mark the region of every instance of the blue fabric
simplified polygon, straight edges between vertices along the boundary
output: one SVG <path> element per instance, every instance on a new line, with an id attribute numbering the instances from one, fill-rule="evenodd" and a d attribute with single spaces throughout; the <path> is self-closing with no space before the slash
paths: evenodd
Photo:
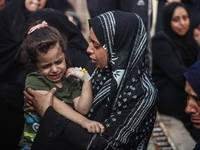
<path id="1" fill-rule="evenodd" d="M 31 147 L 25 146 L 24 147 L 19 150 L 31 150 Z"/>
<path id="2" fill-rule="evenodd" d="M 199 140 L 197 144 L 196 144 L 194 149 L 192 150 L 200 150 L 200 142 Z"/>
<path id="3" fill-rule="evenodd" d="M 200 60 L 198 61 L 192 65 L 188 71 L 183 74 L 186 79 L 192 87 L 194 91 L 195 91 L 199 98 L 200 96 L 200 89 L 199 91 L 200 83 Z"/>

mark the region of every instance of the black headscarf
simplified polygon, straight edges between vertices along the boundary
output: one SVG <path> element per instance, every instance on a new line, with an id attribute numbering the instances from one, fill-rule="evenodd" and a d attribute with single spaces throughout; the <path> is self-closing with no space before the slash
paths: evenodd
<path id="1" fill-rule="evenodd" d="M 19 58 L 21 50 L 21 45 L 24 38 L 24 34 L 26 30 L 27 17 L 30 13 L 25 7 L 25 0 L 13 0 L 3 8 L 0 12 L 0 69 L 0 81 L 3 81 L 8 80 L 4 78 L 10 78 L 8 74 L 10 74 L 10 70 L 16 67 L 15 66 L 15 65 L 20 63 L 18 58 Z M 71 6 L 67 7 L 69 3 L 64 0 L 59 0 L 59 2 L 54 0 L 47 0 L 45 7 L 45 8 L 49 8 L 50 7 L 59 10 L 63 12 L 64 9 L 71 8 Z M 80 32 L 79 34 L 76 28 L 74 32 L 69 32 L 69 35 L 73 34 L 77 34 L 76 38 L 80 36 Z M 81 48 L 81 49 L 85 48 L 87 44 L 85 40 L 83 43 L 84 38 L 79 45 L 83 44 Z M 71 31 L 73 30 L 71 28 L 70 31 Z M 63 19 L 65 19 L 64 16 Z M 69 27 L 68 30 L 69 31 Z"/>
<path id="2" fill-rule="evenodd" d="M 106 51 L 108 55 L 108 65 L 103 69 L 96 68 L 92 74 L 93 96 L 93 105 L 88 116 L 93 119 L 93 117 L 96 113 L 101 105 L 105 105 L 105 112 L 103 118 L 103 123 L 107 129 L 102 136 L 109 140 L 111 146 L 115 147 L 126 146 L 124 145 L 131 146 L 134 150 L 140 144 L 145 147 L 145 142 L 149 139 L 148 135 L 152 128 L 152 125 L 149 121 L 153 123 L 156 115 L 155 102 L 157 96 L 157 92 L 148 74 L 144 69 L 145 54 L 147 50 L 147 34 L 143 23 L 140 17 L 133 13 L 127 13 L 119 11 L 115 11 L 111 12 L 107 12 L 88 21 L 93 29 L 96 36 L 100 43 Z M 151 124 L 142 126 L 144 119 Z M 152 117 L 149 117 L 150 113 Z M 141 141 L 144 141 L 142 145 Z"/>
<path id="3" fill-rule="evenodd" d="M 176 2 L 172 2 L 174 3 L 171 3 L 164 8 L 163 15 L 163 19 L 164 31 L 169 35 L 172 40 L 173 41 L 178 45 L 179 49 L 178 49 L 183 60 L 183 62 L 186 67 L 190 67 L 197 59 L 197 55 L 199 51 L 199 48 L 193 37 L 189 31 L 186 34 L 186 35 L 181 36 L 176 33 L 176 31 L 175 33 L 171 27 L 171 22 L 174 11 L 177 7 L 183 7 L 187 12 L 188 14 L 188 11 L 185 5 L 181 3 Z"/>
<path id="4" fill-rule="evenodd" d="M 89 57 L 86 51 L 88 44 L 87 42 L 80 31 L 74 24 L 70 22 L 66 16 L 62 13 L 56 10 L 49 8 L 45 8 L 36 11 L 27 16 L 28 27 L 31 23 L 32 23 L 37 20 L 45 20 L 49 25 L 53 26 L 58 29 L 61 34 L 67 38 L 67 49 L 66 56 L 71 59 L 72 63 L 73 66 L 80 67 L 85 67 L 89 60 Z"/>

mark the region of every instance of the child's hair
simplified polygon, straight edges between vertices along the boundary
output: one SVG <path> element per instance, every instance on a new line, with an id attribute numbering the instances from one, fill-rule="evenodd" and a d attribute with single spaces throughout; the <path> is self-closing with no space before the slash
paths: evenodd
<path id="1" fill-rule="evenodd" d="M 46 53 L 58 43 L 64 53 L 66 52 L 67 46 L 67 42 L 66 38 L 62 37 L 59 31 L 54 27 L 48 25 L 42 28 L 38 28 L 30 33 L 27 33 L 26 32 L 24 41 L 22 45 L 22 50 L 27 58 L 28 64 L 32 65 L 32 66 L 36 67 L 37 57 L 39 53 L 37 52 Z M 36 25 L 43 23 L 41 22 L 43 21 L 39 20 L 35 22 L 30 26 L 29 30 Z M 70 60 L 67 58 L 66 57 L 66 62 L 68 68 L 71 65 Z"/>

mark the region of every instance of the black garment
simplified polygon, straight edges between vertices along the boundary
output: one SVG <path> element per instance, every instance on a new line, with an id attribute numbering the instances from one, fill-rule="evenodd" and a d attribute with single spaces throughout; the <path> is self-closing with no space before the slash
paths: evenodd
<path id="1" fill-rule="evenodd" d="M 73 67 L 86 67 L 87 64 L 89 60 L 89 57 L 86 51 L 88 44 L 86 40 L 84 38 L 82 34 L 78 28 L 72 23 L 71 23 L 65 15 L 58 11 L 50 8 L 44 8 L 46 9 L 41 9 L 34 12 L 27 16 L 28 27 L 29 25 L 29 24 L 37 20 L 45 20 L 49 25 L 53 26 L 57 29 L 58 29 L 61 34 L 66 38 L 67 38 L 67 46 L 66 57 L 70 58 Z"/>
<path id="2" fill-rule="evenodd" d="M 152 1 L 150 0 L 87 0 L 87 4 L 89 12 L 91 18 L 93 18 L 99 15 L 108 11 L 114 10 L 118 10 L 128 12 L 132 12 L 137 14 L 142 18 L 146 28 L 148 28 L 148 24 L 150 23 L 151 25 L 152 13 L 152 12 L 148 10 L 153 8 L 150 6 L 152 5 Z M 149 21 L 151 22 L 148 22 Z"/>
<path id="3" fill-rule="evenodd" d="M 190 19 L 192 20 L 197 13 L 200 12 L 200 1 L 198 0 L 182 0 L 182 3 L 187 7 L 189 14 Z M 166 0 L 158 0 L 157 14 L 156 25 L 156 33 L 157 33 L 161 30 L 163 29 L 163 24 L 162 20 L 163 10 L 165 6 Z"/>
<path id="4" fill-rule="evenodd" d="M 100 136 L 96 134 L 91 134 L 85 129 L 84 129 L 78 125 L 68 120 L 59 114 L 51 107 L 49 107 L 46 111 L 46 112 L 41 121 L 42 127 L 41 125 L 39 129 L 34 143 L 32 147 L 33 150 L 42 150 L 46 149 L 50 150 L 54 150 L 56 149 L 61 150 L 65 149 L 70 150 L 85 150 L 87 146 L 92 150 L 100 150 L 110 146 L 108 146 L 108 144 L 105 139 L 104 139 Z M 50 133 L 52 135 L 50 135 L 46 133 Z M 108 150 L 110 149 L 112 148 L 108 148 Z"/>
<path id="5" fill-rule="evenodd" d="M 150 32 L 152 24 L 152 0 L 87 0 L 87 4 L 89 13 L 91 18 L 95 17 L 99 15 L 108 11 L 114 10 L 118 10 L 126 12 L 132 12 L 138 14 L 142 19 L 147 31 L 148 37 L 148 51 L 146 55 L 145 66 L 145 70 L 146 70 L 151 74 L 152 67 L 152 63 L 151 44 Z"/>
<path id="6" fill-rule="evenodd" d="M 184 8 L 184 5 L 178 3 L 175 3 L 168 5 L 164 11 L 164 32 L 163 30 L 158 33 L 153 37 L 152 42 L 153 66 L 153 70 L 152 75 L 153 79 L 156 84 L 159 93 L 158 110 L 161 113 L 168 115 L 173 116 L 181 120 L 189 131 L 195 140 L 198 140 L 200 137 L 200 131 L 199 131 L 193 127 L 189 115 L 185 113 L 185 111 L 187 96 L 184 89 L 185 87 L 185 80 L 183 76 L 183 73 L 188 70 L 191 65 L 197 61 L 197 56 L 199 52 L 199 48 L 197 44 L 190 33 L 186 33 L 186 35 L 182 36 L 177 35 L 171 28 L 170 21 L 171 23 L 171 18 L 176 7 L 180 6 Z"/>
<path id="7" fill-rule="evenodd" d="M 8 70 L 15 65 L 16 61 L 18 58 L 20 54 L 20 47 L 24 37 L 24 35 L 26 28 L 26 17 L 29 13 L 30 14 L 25 7 L 25 0 L 14 0 L 5 6 L 5 8 L 1 11 L 0 12 L 0 60 L 0 69 L 1 67 L 0 74 L 0 81 L 4 81 L 6 76 L 7 75 L 5 75 Z M 51 7 L 55 9 L 62 10 L 66 7 L 68 6 L 67 1 L 63 0 L 58 0 L 61 2 L 57 3 L 59 2 L 52 0 L 47 0 L 45 7 Z"/>
<path id="8" fill-rule="evenodd" d="M 0 13 L 0 69 L 0 105 L 1 103 L 0 112 L 0 118 L 8 118 L 12 117 L 14 119 L 11 121 L 8 119 L 3 119 L 4 123 L 1 124 L 0 133 L 0 137 L 2 143 L 10 142 L 5 145 L 12 146 L 6 149 L 16 149 L 22 133 L 24 121 L 23 116 L 23 111 L 24 97 L 23 93 L 25 80 L 26 76 L 32 69 L 28 68 L 20 59 L 21 48 L 20 48 L 23 40 L 27 25 L 27 17 L 30 13 L 26 9 L 24 5 L 26 0 L 14 0 L 8 4 Z M 51 21 L 53 25 L 53 17 L 56 21 L 54 24 L 57 24 L 58 28 L 63 29 L 60 31 L 67 36 L 68 40 L 68 46 L 67 56 L 72 59 L 72 65 L 77 66 L 86 67 L 87 62 L 89 58 L 85 51 L 88 45 L 86 41 L 83 37 L 81 33 L 76 26 L 71 23 L 69 23 L 68 18 L 61 13 L 56 11 L 47 9 L 45 12 L 51 17 Z M 4 149 L 4 145 L 1 143 L 0 149 Z M 41 15 L 46 15 L 43 13 L 41 8 Z M 12 141 L 10 135 L 13 135 Z M 34 14 L 37 15 L 37 12 Z M 12 128 L 9 127 L 12 126 Z"/>
<path id="9" fill-rule="evenodd" d="M 147 149 L 149 139 L 155 122 L 157 109 L 156 110 L 157 90 L 148 74 L 144 69 L 144 64 L 145 54 L 147 50 L 147 35 L 141 19 L 138 15 L 132 13 L 128 13 L 117 11 L 112 12 L 108 12 L 92 19 L 89 22 L 97 38 L 107 53 L 108 57 L 108 65 L 103 69 L 95 68 L 92 74 L 93 104 L 87 116 L 90 120 L 95 120 L 102 123 L 105 127 L 105 131 L 101 136 L 98 134 L 91 134 L 83 130 L 81 126 L 76 125 L 67 119 L 59 119 L 60 115 L 53 111 L 51 107 L 46 111 L 34 142 L 32 148 L 37 150 L 45 148 L 50 149 L 57 149 L 57 145 L 63 145 L 62 148 L 69 149 L 103 149 L 108 146 L 111 147 L 124 150 Z M 51 120 L 49 116 L 53 116 L 56 115 L 57 120 Z M 86 132 L 81 135 L 80 132 Z M 40 141 L 44 137 L 45 140 Z M 58 127 L 61 130 L 57 130 Z"/>

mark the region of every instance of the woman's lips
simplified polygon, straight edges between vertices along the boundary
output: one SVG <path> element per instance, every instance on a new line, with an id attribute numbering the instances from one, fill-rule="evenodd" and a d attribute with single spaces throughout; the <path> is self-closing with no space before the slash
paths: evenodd
<path id="1" fill-rule="evenodd" d="M 200 124 L 200 119 L 191 119 L 192 123 L 196 124 Z"/>
<path id="2" fill-rule="evenodd" d="M 96 63 L 96 60 L 92 59 L 92 63 Z"/>

